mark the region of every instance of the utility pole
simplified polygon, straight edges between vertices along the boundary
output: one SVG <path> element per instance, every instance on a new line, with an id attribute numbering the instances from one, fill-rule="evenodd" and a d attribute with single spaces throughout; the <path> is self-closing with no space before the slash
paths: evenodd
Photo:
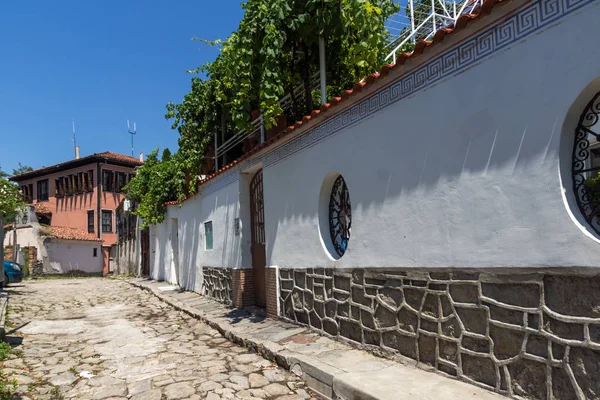
<path id="1" fill-rule="evenodd" d="M 79 158 L 78 157 L 77 150 L 76 138 L 75 129 L 75 123 L 73 118 L 72 122 L 73 140 L 74 151 L 75 155 L 75 159 Z"/>

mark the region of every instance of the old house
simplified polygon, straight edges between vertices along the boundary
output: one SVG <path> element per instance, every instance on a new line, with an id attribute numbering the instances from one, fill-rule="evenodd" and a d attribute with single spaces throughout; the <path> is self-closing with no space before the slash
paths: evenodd
<path id="1" fill-rule="evenodd" d="M 201 181 L 198 194 L 180 204 L 170 206 L 164 223 L 149 228 L 150 275 L 238 306 L 265 306 L 268 314 L 308 326 L 322 333 L 420 361 L 439 371 L 502 393 L 535 398 L 594 398 L 600 391 L 599 373 L 600 351 L 600 232 L 596 153 L 600 107 L 600 51 L 589 42 L 596 34 L 600 3 L 595 0 L 487 0 L 474 14 L 461 17 L 454 28 L 439 31 L 430 42 L 420 42 L 413 53 L 398 55 L 396 61 L 337 98 Z"/>
<path id="2" fill-rule="evenodd" d="M 42 236 L 54 238 L 58 241 L 76 239 L 77 243 L 62 244 L 56 243 L 48 254 L 38 251 L 38 256 L 45 264 L 46 272 L 65 272 L 65 268 L 54 268 L 66 262 L 57 260 L 66 257 L 83 271 L 93 268 L 96 273 L 98 261 L 100 266 L 99 272 L 108 273 L 111 249 L 117 241 L 115 211 L 124 197 L 123 188 L 129 181 L 136 167 L 143 163 L 140 159 L 111 152 L 102 152 L 83 157 L 78 156 L 73 160 L 13 176 L 9 179 L 20 184 L 25 202 L 32 206 L 35 215 L 30 214 L 29 221 L 17 221 L 17 244 L 23 247 L 32 245 L 31 232 L 41 233 Z M 5 245 L 12 244 L 13 234 L 8 234 L 5 238 Z M 31 228 L 31 223 L 42 224 L 39 230 Z M 101 242 L 101 252 L 97 243 Z"/>

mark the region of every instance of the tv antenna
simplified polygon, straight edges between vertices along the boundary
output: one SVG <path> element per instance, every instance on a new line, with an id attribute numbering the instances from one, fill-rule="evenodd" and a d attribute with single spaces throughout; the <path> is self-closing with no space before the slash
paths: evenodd
<path id="1" fill-rule="evenodd" d="M 132 157 L 134 157 L 134 136 L 136 133 L 136 122 L 133 123 L 133 131 L 131 131 L 130 127 L 130 123 L 128 119 L 127 122 L 128 133 L 131 134 L 131 143 L 132 147 L 131 149 L 132 153 Z"/>
<path id="2" fill-rule="evenodd" d="M 72 123 L 72 127 L 73 137 L 71 140 L 73 144 L 74 149 L 75 157 L 77 157 L 77 147 L 76 142 L 75 125 L 74 119 L 73 117 Z"/>

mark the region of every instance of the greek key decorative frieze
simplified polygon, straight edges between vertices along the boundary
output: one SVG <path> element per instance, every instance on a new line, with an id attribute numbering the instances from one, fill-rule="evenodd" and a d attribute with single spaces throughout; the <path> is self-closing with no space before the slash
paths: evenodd
<path id="1" fill-rule="evenodd" d="M 368 116 L 456 74 L 460 73 L 496 53 L 548 27 L 568 15 L 589 4 L 597 3 L 597 0 L 539 0 L 530 4 L 505 20 L 481 32 L 476 36 L 449 50 L 438 56 L 419 68 L 405 75 L 397 81 L 377 92 L 315 128 L 268 153 L 265 157 L 264 168 L 271 166 L 294 154 L 323 140 L 363 120 Z"/>

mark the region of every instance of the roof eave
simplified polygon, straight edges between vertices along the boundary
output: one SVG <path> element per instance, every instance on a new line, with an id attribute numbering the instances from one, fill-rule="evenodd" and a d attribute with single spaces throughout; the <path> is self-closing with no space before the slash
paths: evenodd
<path id="1" fill-rule="evenodd" d="M 142 161 L 138 162 L 119 160 L 98 154 L 94 154 L 78 159 L 68 161 L 21 174 L 9 177 L 9 180 L 15 182 L 20 182 L 31 179 L 70 169 L 76 168 L 85 165 L 101 162 L 112 165 L 130 167 L 134 168 L 143 165 Z"/>

